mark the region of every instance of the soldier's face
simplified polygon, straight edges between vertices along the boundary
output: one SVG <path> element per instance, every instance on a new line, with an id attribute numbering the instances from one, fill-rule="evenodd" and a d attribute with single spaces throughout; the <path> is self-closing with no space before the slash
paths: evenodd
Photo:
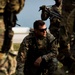
<path id="1" fill-rule="evenodd" d="M 39 26 L 38 30 L 37 31 L 38 36 L 45 37 L 46 37 L 46 32 L 47 28 L 46 25 L 42 25 L 44 26 Z"/>

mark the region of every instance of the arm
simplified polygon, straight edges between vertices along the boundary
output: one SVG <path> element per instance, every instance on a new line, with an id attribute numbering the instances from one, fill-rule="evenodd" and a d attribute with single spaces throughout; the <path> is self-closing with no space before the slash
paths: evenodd
<path id="1" fill-rule="evenodd" d="M 57 10 L 55 10 L 52 6 L 51 8 L 47 7 L 44 5 L 40 7 L 40 10 L 42 10 L 41 15 L 41 19 L 43 20 L 47 20 L 48 18 L 52 19 L 56 17 L 57 18 L 61 20 L 62 17 Z"/>
<path id="2" fill-rule="evenodd" d="M 23 75 L 24 66 L 27 53 L 28 49 L 28 39 L 26 37 L 21 44 L 19 50 L 17 58 L 17 62 L 16 75 Z"/>
<path id="3" fill-rule="evenodd" d="M 46 54 L 42 56 L 42 60 L 43 58 L 46 62 L 47 61 L 53 58 L 57 57 L 58 53 L 58 46 L 57 46 L 55 37 L 51 34 L 47 36 L 51 38 L 48 39 L 49 42 L 50 40 L 50 44 L 49 44 L 51 48 L 49 48 L 49 52 Z"/>
<path id="4" fill-rule="evenodd" d="M 34 63 L 35 66 L 40 66 L 41 63 L 44 59 L 44 62 L 47 62 L 51 59 L 57 57 L 58 53 L 58 48 L 56 44 L 55 43 L 56 41 L 54 36 L 50 33 L 47 33 L 51 35 L 48 36 L 49 38 L 48 42 L 50 42 L 49 47 L 52 47 L 50 48 L 49 48 L 47 54 L 41 56 L 37 58 L 35 62 Z"/>
<path id="5" fill-rule="evenodd" d="M 43 20 L 47 20 L 49 17 L 49 13 L 45 10 L 50 10 L 44 5 L 40 7 L 41 13 L 41 19 Z"/>
<path id="6" fill-rule="evenodd" d="M 49 16 L 47 12 L 42 10 L 41 17 L 42 20 L 46 20 L 50 17 Z"/>

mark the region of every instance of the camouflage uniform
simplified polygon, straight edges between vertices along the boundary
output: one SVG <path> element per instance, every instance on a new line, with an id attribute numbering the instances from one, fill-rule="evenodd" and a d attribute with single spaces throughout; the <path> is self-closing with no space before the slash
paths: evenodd
<path id="1" fill-rule="evenodd" d="M 57 18 L 52 18 L 53 16 L 50 17 L 53 19 L 50 19 L 50 24 L 49 29 L 52 34 L 56 37 L 58 36 L 60 24 L 61 20 Z M 62 12 L 61 9 L 62 11 L 61 5 L 58 7 L 55 5 L 54 4 L 51 8 L 52 11 L 57 11 L 60 15 Z M 56 33 L 55 34 L 55 32 L 56 32 Z"/>
<path id="2" fill-rule="evenodd" d="M 15 74 L 17 63 L 15 59 L 16 59 L 16 55 L 18 55 L 13 52 L 11 51 L 10 50 L 9 54 L 6 55 L 5 53 L 0 53 L 0 75 L 10 75 Z M 17 53 L 17 52 L 16 51 L 16 53 Z"/>
<path id="3" fill-rule="evenodd" d="M 54 17 L 52 16 L 54 15 L 49 15 L 48 13 L 43 10 L 42 9 L 41 18 L 43 20 L 47 20 L 49 17 L 50 21 L 50 24 L 49 29 L 52 34 L 56 37 L 57 41 L 56 45 L 57 44 L 59 48 L 59 50 L 58 48 L 59 53 L 58 57 L 57 57 L 60 62 L 63 63 L 63 62 L 66 58 L 66 57 L 70 55 L 69 48 L 69 40 L 67 31 L 66 27 L 63 23 L 64 21 L 63 17 L 61 19 Z M 53 11 L 60 14 L 62 17 L 63 15 L 62 14 L 62 5 L 64 4 L 60 3 L 62 4 L 58 7 L 55 5 L 54 5 L 51 7 L 46 7 L 49 8 L 50 11 Z M 65 62 L 66 62 L 66 61 L 65 60 Z"/>
<path id="4" fill-rule="evenodd" d="M 58 46 L 60 48 L 63 50 L 65 48 L 67 48 L 68 44 L 69 41 L 67 40 L 69 40 L 68 37 L 67 31 L 65 25 L 64 26 L 62 19 L 63 21 L 63 17 L 60 19 L 56 17 L 53 17 L 53 15 L 49 15 L 48 12 L 47 12 L 43 10 L 42 9 L 41 18 L 43 20 L 47 20 L 49 17 L 50 21 L 50 24 L 49 29 L 52 34 L 56 37 Z M 52 7 L 45 7 L 47 8 L 51 11 L 53 11 L 60 14 L 62 17 L 62 2 L 58 8 L 56 5 L 52 5 Z M 58 43 L 59 43 L 59 44 L 58 45 Z"/>
<path id="5" fill-rule="evenodd" d="M 45 75 L 46 74 L 46 75 L 52 75 L 54 71 L 57 68 L 57 60 L 56 57 L 58 53 L 58 48 L 57 48 L 57 45 L 55 45 L 55 39 L 52 34 L 47 33 L 47 37 L 44 38 L 37 38 L 37 41 L 34 33 L 34 31 L 29 34 L 28 36 L 25 37 L 20 46 L 20 45 L 19 52 L 18 52 L 18 56 L 17 56 L 17 75 L 23 75 L 24 74 L 24 75 L 41 75 L 40 73 L 41 73 L 42 71 L 45 71 L 45 74 L 42 74 L 42 75 Z M 35 60 L 40 56 L 42 57 L 43 60 L 40 67 L 35 67 L 34 64 L 33 64 Z M 47 71 L 48 71 L 48 74 L 46 74 Z M 51 56 L 51 55 L 53 55 Z M 46 71 L 45 70 L 46 69 Z M 24 72 L 24 73 L 23 73 Z"/>
<path id="6" fill-rule="evenodd" d="M 17 14 L 21 11 L 24 6 L 24 4 L 25 0 L 0 0 L 0 4 L 1 2 L 0 7 L 0 19 L 2 19 L 4 23 L 5 27 L 4 35 L 4 39 L 3 44 L 1 49 L 3 53 L 7 53 L 9 50 L 11 46 L 12 40 L 12 36 L 13 38 L 14 32 L 12 31 L 12 27 L 15 27 L 16 25 L 17 18 L 16 15 Z"/>
<path id="7" fill-rule="evenodd" d="M 0 0 L 0 58 L 1 58 L 0 62 L 2 62 L 2 64 L 0 64 L 0 75 L 3 75 L 1 74 L 6 75 L 13 75 L 11 74 L 15 73 L 16 66 L 17 64 L 16 59 L 16 55 L 12 54 L 15 52 L 13 49 L 13 52 L 13 53 L 9 53 L 12 52 L 11 50 L 10 52 L 12 43 L 12 38 L 14 34 L 13 30 L 12 32 L 12 27 L 15 27 L 16 25 L 16 21 L 17 19 L 16 14 L 19 14 L 22 9 L 24 6 L 25 0 Z M 3 54 L 4 58 L 1 57 Z"/>
<path id="8" fill-rule="evenodd" d="M 75 22 L 75 7 L 70 13 L 68 16 L 67 21 L 67 26 L 68 24 L 67 28 L 68 26 L 68 32 L 71 34 L 75 32 L 75 28 L 74 30 L 75 26 L 74 28 Z M 69 30 L 70 30 L 70 31 L 69 32 Z"/>
<path id="9" fill-rule="evenodd" d="M 54 15 L 49 15 L 48 12 L 44 11 L 42 11 L 41 18 L 43 20 L 47 20 L 49 17 L 50 21 L 50 24 L 49 29 L 52 34 L 53 34 L 56 38 L 58 34 L 58 30 L 60 29 L 57 29 L 61 26 L 60 25 L 61 20 L 56 17 L 52 16 Z M 56 5 L 52 5 L 51 7 L 49 6 L 45 7 L 48 8 L 49 11 L 53 11 L 60 14 L 62 13 L 61 9 L 62 10 L 61 4 L 58 8 Z"/>
<path id="10" fill-rule="evenodd" d="M 69 63 L 68 65 L 67 63 L 65 64 L 68 68 L 69 72 L 75 74 L 75 7 L 70 13 L 68 16 L 67 20 L 67 24 L 68 32 L 70 36 L 69 35 L 70 41 L 70 55 L 69 58 L 70 56 Z M 68 61 L 68 60 L 69 59 L 65 60 Z"/>

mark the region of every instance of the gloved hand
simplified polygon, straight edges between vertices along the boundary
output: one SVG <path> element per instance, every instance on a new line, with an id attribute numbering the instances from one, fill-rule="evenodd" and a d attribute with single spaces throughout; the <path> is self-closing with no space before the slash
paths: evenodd
<path id="1" fill-rule="evenodd" d="M 46 8 L 46 5 L 42 5 L 42 7 L 41 5 L 39 11 L 42 10 L 46 10 L 47 6 Z"/>

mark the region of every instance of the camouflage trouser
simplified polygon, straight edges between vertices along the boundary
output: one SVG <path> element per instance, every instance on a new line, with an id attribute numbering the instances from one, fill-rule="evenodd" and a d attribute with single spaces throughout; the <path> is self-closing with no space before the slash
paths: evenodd
<path id="1" fill-rule="evenodd" d="M 4 41 L 3 42 L 2 49 L 1 49 L 3 53 L 8 53 L 9 50 L 11 46 L 12 42 L 12 38 L 14 34 L 14 33 L 11 28 L 10 29 L 6 29 L 5 33 L 4 34 Z"/>
<path id="2" fill-rule="evenodd" d="M 53 58 L 53 59 L 48 62 L 49 63 L 44 64 L 44 63 L 39 67 L 38 68 L 34 66 L 30 66 L 27 70 L 26 66 L 28 65 L 25 66 L 24 73 L 26 75 L 53 75 L 55 73 L 53 72 L 57 70 L 58 62 L 56 58 Z"/>
<path id="3" fill-rule="evenodd" d="M 16 55 L 14 55 L 10 53 L 6 54 L 4 53 L 0 53 L 0 75 L 16 75 L 14 73 L 16 72 L 16 68 L 17 64 L 16 59 Z"/>

